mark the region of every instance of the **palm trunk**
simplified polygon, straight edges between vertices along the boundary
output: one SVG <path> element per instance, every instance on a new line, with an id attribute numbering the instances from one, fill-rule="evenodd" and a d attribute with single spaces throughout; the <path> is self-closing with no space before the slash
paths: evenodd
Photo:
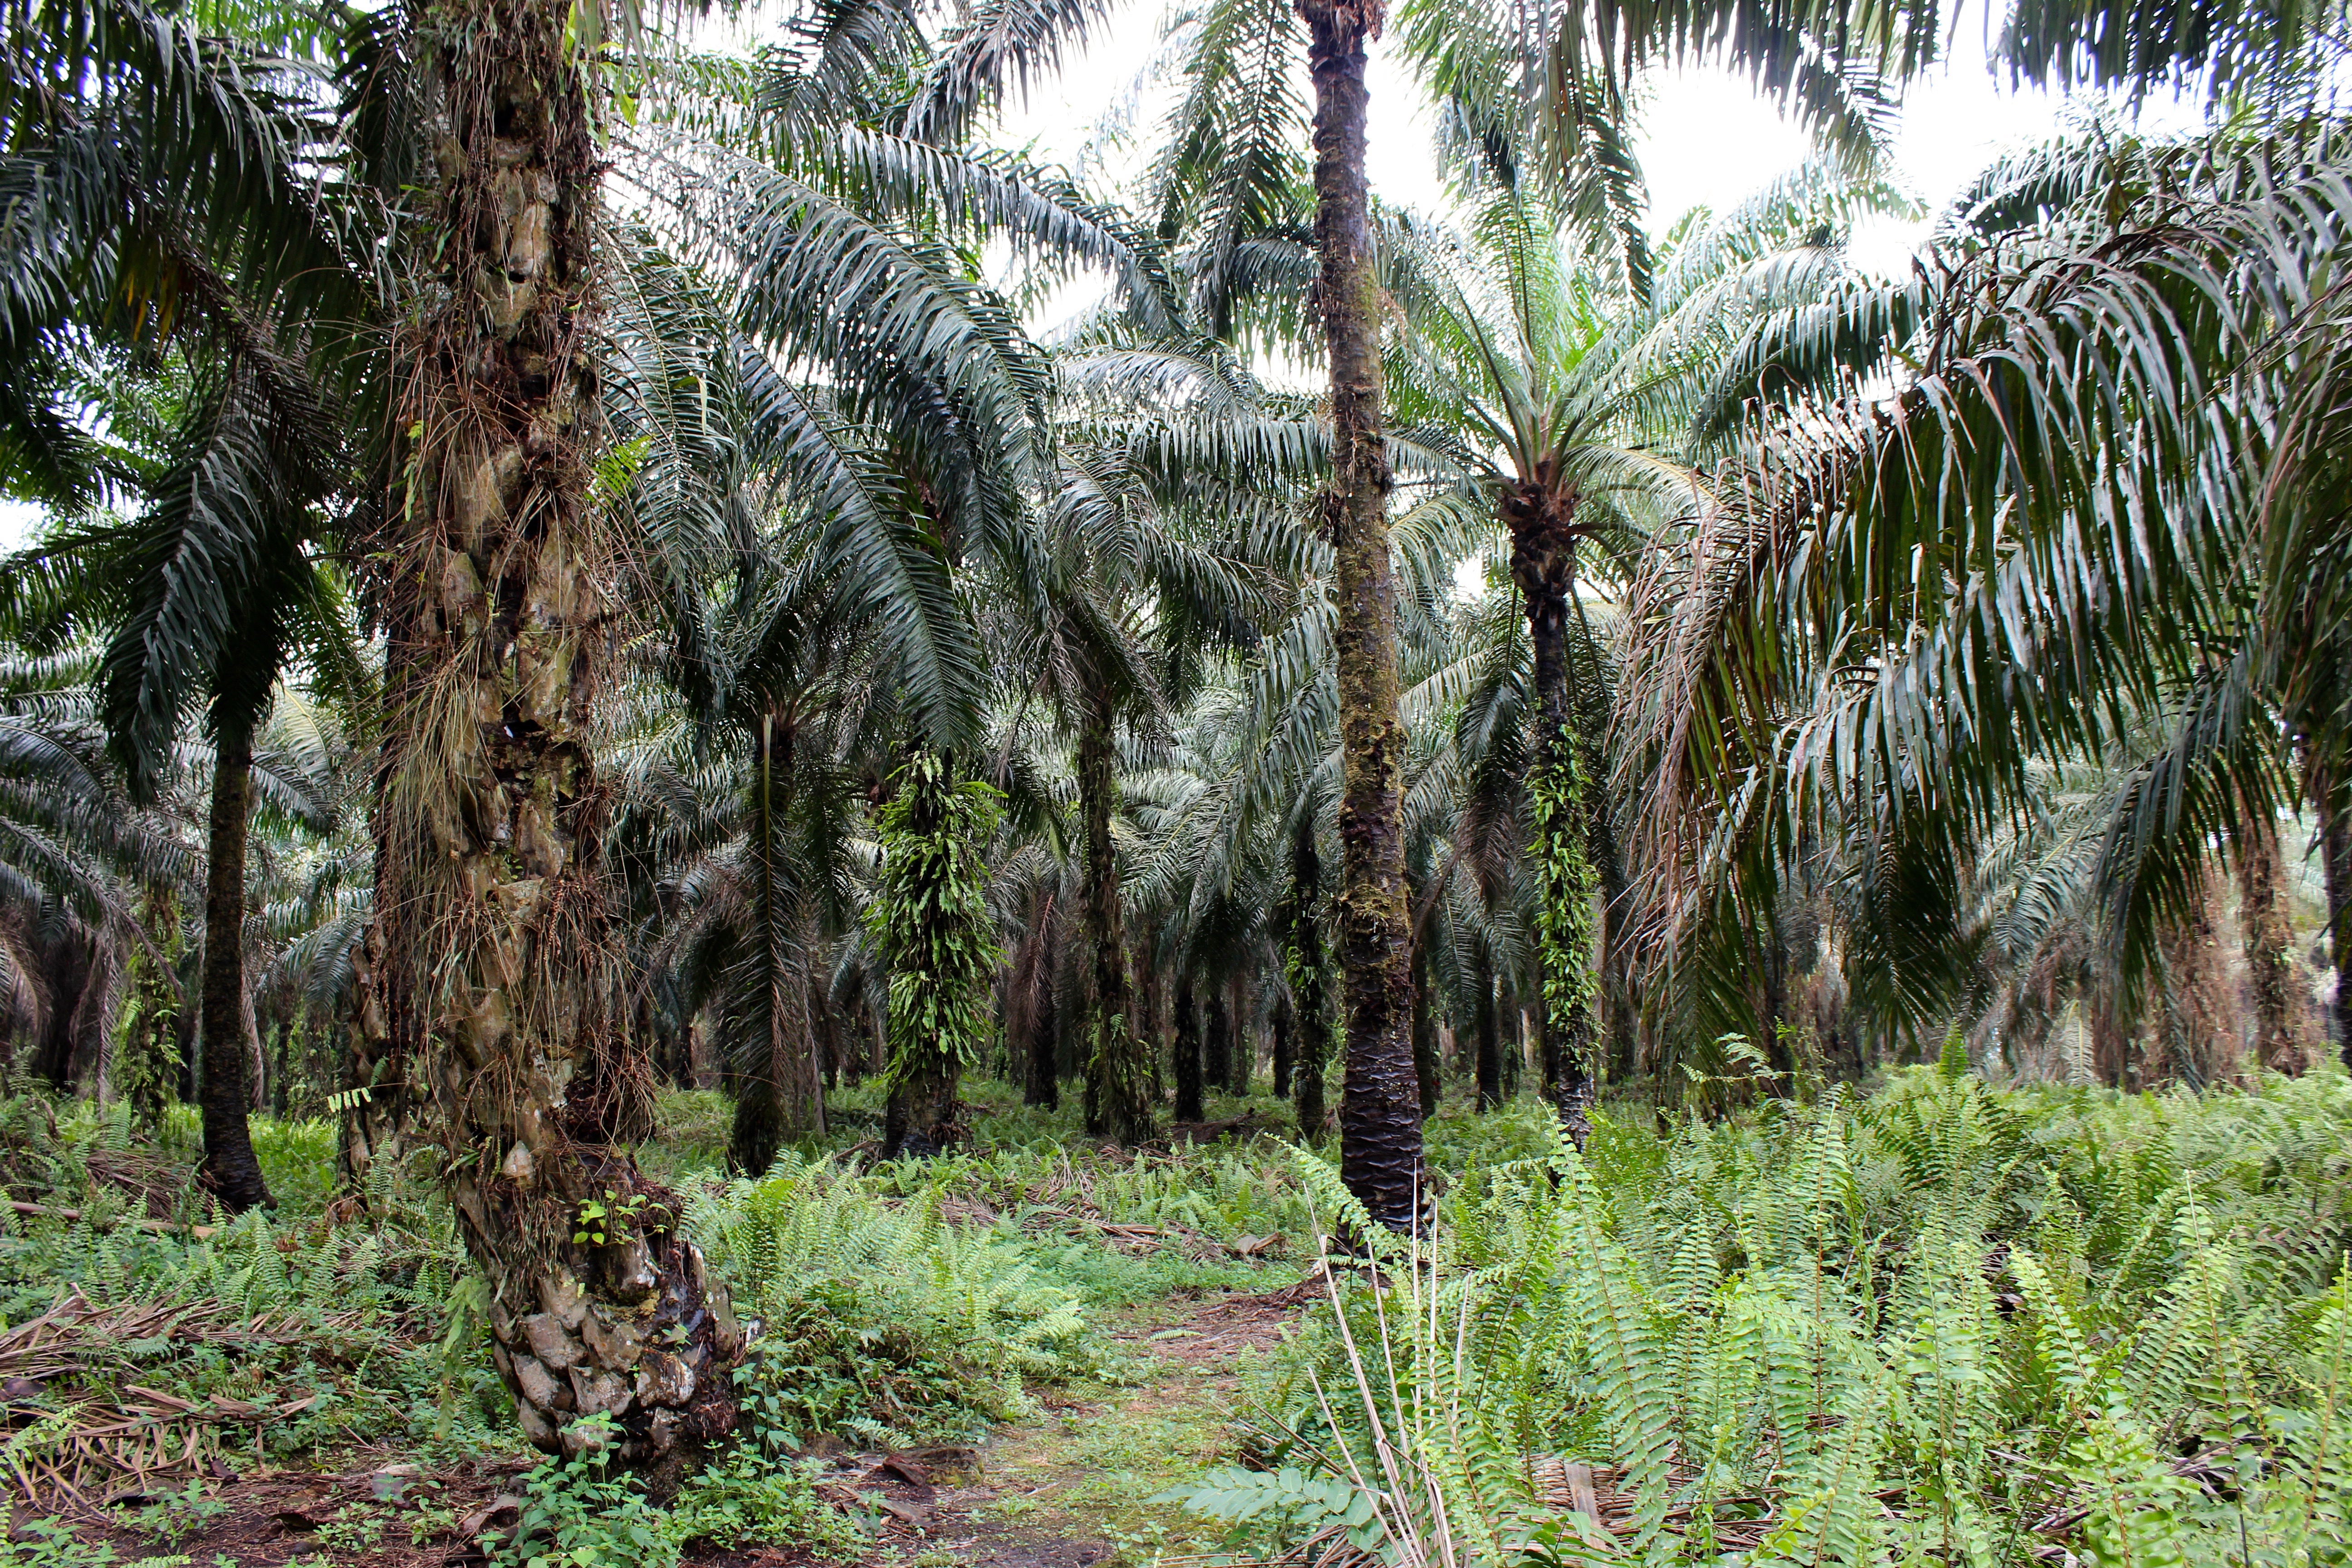
<path id="1" fill-rule="evenodd" d="M 1205 1086 L 1227 1093 L 1233 1092 L 1233 1035 L 1232 1019 L 1223 986 L 1212 982 L 1206 1005 L 1204 1035 L 1205 1047 L 1202 1078 Z"/>
<path id="2" fill-rule="evenodd" d="M 1391 477 L 1385 453 L 1380 291 L 1375 274 L 1365 167 L 1367 111 L 1365 44 L 1384 20 L 1381 0 L 1298 0 L 1310 34 L 1308 59 L 1317 104 L 1313 125 L 1319 302 L 1329 363 L 1333 478 L 1323 501 L 1323 529 L 1334 547 L 1339 611 L 1335 641 L 1344 784 L 1339 817 L 1343 872 L 1337 922 L 1347 1004 L 1347 1061 L 1340 1113 L 1342 1176 L 1373 1220 L 1396 1229 L 1413 1226 L 1422 1181 L 1422 1141 L 1410 1030 L 1411 977 L 1402 816 L 1402 766 L 1406 739 L 1398 717 L 1396 603 L 1386 513 Z"/>
<path id="3" fill-rule="evenodd" d="M 2317 817 L 2327 926 L 2327 946 L 2336 976 L 2335 995 L 2330 1012 L 2336 1045 L 2346 1066 L 2352 1068 L 2352 963 L 2347 963 L 2347 948 L 2352 948 L 2352 799 L 2347 799 L 2340 767 L 2314 765 L 2308 777 L 2312 803 Z"/>
<path id="4" fill-rule="evenodd" d="M 2173 1074 L 2192 1088 L 2200 1089 L 2239 1077 L 2236 1002 L 2224 978 L 2217 927 L 2220 903 L 2212 870 L 2200 870 L 2198 892 L 2188 920 L 2169 923 L 2159 932 L 2158 944 L 2164 965 L 2160 1017 L 2166 1050 Z"/>
<path id="5" fill-rule="evenodd" d="M 1412 1033 L 1420 1115 L 1423 1121 L 1434 1114 L 1440 1100 L 1441 1081 L 1437 1027 L 1433 1005 L 1425 932 L 1423 940 L 1415 942 L 1412 970 L 1413 987 Z"/>
<path id="6" fill-rule="evenodd" d="M 1272 1001 L 1269 1011 L 1269 1025 L 1271 1036 L 1271 1057 L 1272 1091 L 1277 1099 L 1287 1098 L 1290 1093 L 1295 1060 L 1295 1016 L 1291 998 L 1286 994 L 1278 993 Z"/>
<path id="7" fill-rule="evenodd" d="M 1321 898 L 1321 869 L 1311 823 L 1300 821 L 1293 851 L 1293 882 L 1289 939 L 1289 967 L 1297 1019 L 1297 1054 L 1293 1079 L 1293 1098 L 1299 1135 L 1309 1140 L 1321 1134 L 1326 1113 L 1324 1073 L 1329 1054 L 1330 1022 L 1328 1011 L 1326 957 L 1318 909 Z"/>
<path id="8" fill-rule="evenodd" d="M 2236 835 L 2241 931 L 2254 1017 L 2256 1056 L 2265 1069 L 2298 1077 L 2307 1066 L 2300 1036 L 2290 921 L 2279 889 L 2279 848 L 2275 823 L 2252 813 Z"/>
<path id="9" fill-rule="evenodd" d="M 1050 1110 L 1058 1109 L 1059 1098 L 1055 1055 L 1058 1036 L 1057 1000 L 1050 973 L 1039 987 L 1040 993 L 1031 1016 L 1025 1056 L 1026 1081 L 1024 1102 Z"/>
<path id="10" fill-rule="evenodd" d="M 1134 1145 L 1152 1132 L 1151 1073 L 1134 1006 L 1123 931 L 1121 892 L 1111 822 L 1116 789 L 1115 715 L 1109 692 L 1093 689 L 1087 694 L 1078 739 L 1077 777 L 1084 826 L 1087 889 L 1086 917 L 1093 966 L 1086 1092 L 1086 1125 L 1088 1134 Z"/>
<path id="11" fill-rule="evenodd" d="M 1475 1005 L 1476 1051 L 1475 1067 L 1478 1110 L 1485 1112 L 1498 1109 L 1503 1100 L 1502 1068 L 1499 1036 L 1498 1003 L 1492 961 L 1481 943 L 1475 977 Z"/>
<path id="12" fill-rule="evenodd" d="M 251 786 L 251 731 L 247 725 L 223 723 L 218 733 L 208 819 L 208 853 L 201 1006 L 203 1052 L 200 1101 L 205 1144 L 199 1182 L 233 1213 L 272 1202 L 252 1146 L 247 1121 L 249 1094 L 247 1012 L 242 943 Z"/>
<path id="13" fill-rule="evenodd" d="M 731 1074 L 734 1105 L 728 1152 L 729 1164 L 740 1173 L 755 1178 L 764 1175 L 774 1162 L 784 1137 L 787 1057 L 784 1024 L 784 987 L 782 936 L 778 910 L 772 774 L 775 739 L 772 715 L 763 713 L 754 742 L 754 802 L 752 840 L 757 881 L 754 906 L 760 990 L 752 1015 L 764 1046 L 755 1061 Z"/>
<path id="14" fill-rule="evenodd" d="M 377 817 L 394 891 L 392 947 L 417 953 L 407 978 L 383 968 L 373 978 L 414 988 L 388 1010 L 415 1009 L 457 1230 L 489 1286 L 494 1363 L 517 1399 L 520 1427 L 542 1450 L 576 1453 L 617 1440 L 625 1458 L 644 1462 L 725 1435 L 735 1419 L 729 1372 L 742 1346 L 725 1297 L 680 1229 L 678 1200 L 637 1172 L 629 1148 L 650 1130 L 651 1069 L 629 1033 L 604 888 L 601 837 L 610 795 L 597 779 L 588 722 L 600 665 L 619 614 L 611 591 L 614 555 L 588 492 L 604 438 L 594 374 L 583 351 L 598 331 L 592 259 L 600 162 L 590 122 L 592 54 L 569 38 L 569 0 L 460 0 L 430 15 L 428 115 L 436 284 L 394 358 L 411 368 L 395 428 L 415 432 L 380 584 L 406 675 L 386 727 L 386 785 Z"/>
<path id="15" fill-rule="evenodd" d="M 1501 515 L 1513 541 L 1512 571 L 1525 598 L 1533 653 L 1538 729 L 1533 784 L 1539 797 L 1549 792 L 1558 797 L 1548 810 L 1539 805 L 1538 859 L 1544 888 L 1542 919 L 1553 936 L 1544 946 L 1580 950 L 1585 914 L 1570 905 L 1588 896 L 1584 809 L 1573 784 L 1577 764 L 1568 659 L 1568 616 L 1573 596 L 1577 543 L 1574 529 L 1576 493 L 1556 486 L 1548 458 L 1525 483 L 1504 497 Z M 1573 1132 L 1580 1132 L 1591 1097 L 1591 993 L 1589 955 L 1578 950 L 1545 952 L 1539 1049 L 1544 1091 Z"/>
<path id="16" fill-rule="evenodd" d="M 1202 1067 L 1198 1016 L 1191 972 L 1187 969 L 1179 979 L 1174 998 L 1173 1070 L 1175 1094 L 1173 1119 L 1180 1123 L 1198 1123 L 1205 1119 L 1202 1100 Z"/>

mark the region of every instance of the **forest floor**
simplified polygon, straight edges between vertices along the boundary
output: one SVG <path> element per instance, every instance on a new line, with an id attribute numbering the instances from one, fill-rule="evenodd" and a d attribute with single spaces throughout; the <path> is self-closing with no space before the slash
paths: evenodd
<path id="1" fill-rule="evenodd" d="M 1129 1311 L 1107 1335 L 1125 1353 L 1129 1380 L 1043 1389 L 1034 1415 L 1002 1425 L 977 1444 L 926 1447 L 895 1453 L 837 1451 L 822 1489 L 872 1521 L 871 1568 L 1129 1568 L 1148 1563 L 1198 1564 L 1213 1546 L 1157 1495 L 1229 1454 L 1244 1352 L 1274 1347 L 1321 1286 L 1310 1279 L 1256 1293 L 1235 1290 L 1150 1303 Z M 254 1466 L 218 1483 L 200 1505 L 160 1496 L 138 1530 L 86 1522 L 75 1533 L 92 1546 L 111 1545 L 129 1565 L 163 1552 L 196 1568 L 444 1568 L 488 1561 L 477 1541 L 512 1521 L 520 1462 L 472 1464 L 430 1472 L 394 1455 L 352 1454 L 334 1470 Z M 754 1547 L 688 1552 L 680 1568 L 805 1568 L 807 1552 Z"/>
<path id="2" fill-rule="evenodd" d="M 1161 1302 L 1131 1313 L 1110 1336 L 1133 1357 L 1140 1377 L 1129 1385 L 1087 1385 L 1049 1392 L 1034 1419 L 1007 1424 L 974 1448 L 943 1451 L 925 1476 L 889 1459 L 876 1463 L 887 1518 L 877 1543 L 879 1560 L 927 1568 L 1092 1568 L 1109 1563 L 1197 1562 L 1210 1542 L 1194 1535 L 1175 1508 L 1152 1498 L 1229 1455 L 1243 1354 L 1275 1346 L 1320 1285 L 1304 1281 L 1259 1293 L 1232 1291 L 1195 1300 Z"/>
<path id="3" fill-rule="evenodd" d="M 1251 1251 L 1237 1283 L 1188 1282 L 1097 1319 L 1104 1354 L 1097 1375 L 1031 1386 L 1029 1409 L 971 1441 L 867 1451 L 821 1437 L 806 1452 L 825 1463 L 815 1489 L 864 1525 L 862 1568 L 1196 1568 L 1224 1561 L 1216 1541 L 1160 1494 L 1234 1457 L 1245 1356 L 1276 1349 L 1325 1289 L 1319 1274 L 1301 1279 L 1297 1260 Z M 426 1458 L 410 1445 L 323 1449 L 286 1463 L 227 1448 L 185 1489 L 110 1495 L 105 1508 L 61 1509 L 56 1526 L 13 1518 L 0 1539 L 0 1562 L 86 1568 L 484 1568 L 518 1520 L 530 1459 L 509 1456 Z M 815 1568 L 843 1560 L 776 1546 L 688 1546 L 678 1568 Z M 1152 1253 L 1170 1234 L 1138 1226 L 1138 1236 L 1102 1238 L 1128 1256 Z"/>

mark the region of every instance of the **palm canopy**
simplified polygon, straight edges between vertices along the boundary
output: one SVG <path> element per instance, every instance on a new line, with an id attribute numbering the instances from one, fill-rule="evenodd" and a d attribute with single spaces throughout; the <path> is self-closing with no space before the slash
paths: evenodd
<path id="1" fill-rule="evenodd" d="M 1864 283 L 1763 321 L 1741 363 L 1767 392 L 1815 388 L 1786 412 L 1763 414 L 1720 506 L 1652 563 L 1635 609 L 1671 629 L 1644 649 L 1620 714 L 1625 790 L 1654 890 L 1641 919 L 1661 970 L 1772 900 L 1807 841 L 1843 839 L 1869 903 L 1888 910 L 1944 909 L 1975 845 L 2032 810 L 2034 766 L 2067 758 L 2123 765 L 2095 872 L 2104 929 L 2127 974 L 2150 958 L 2161 926 L 2184 915 L 2217 831 L 2273 810 L 2301 757 L 2341 777 L 2341 521 L 2309 393 L 2331 374 L 2338 238 L 2351 195 L 2340 125 L 2325 121 L 2158 143 L 2093 132 L 1995 171 L 1954 213 L 1909 279 Z M 1882 871 L 1942 886 L 1933 901 L 1870 890 Z M 1916 1023 L 1944 992 L 1930 986 L 1900 1010 Z"/>

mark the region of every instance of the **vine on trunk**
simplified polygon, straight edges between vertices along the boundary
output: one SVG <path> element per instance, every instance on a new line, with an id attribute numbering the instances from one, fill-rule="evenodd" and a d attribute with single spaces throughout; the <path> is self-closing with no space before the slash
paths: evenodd
<path id="1" fill-rule="evenodd" d="M 887 1033 L 891 1047 L 889 1155 L 900 1152 L 915 1135 L 935 1147 L 939 1128 L 948 1120 L 961 1072 L 982 1062 L 994 1036 L 993 989 L 1002 957 L 985 899 L 989 875 L 982 852 L 996 833 L 1000 794 L 982 782 L 953 780 L 946 759 L 925 752 L 915 755 L 898 773 L 895 795 L 879 812 L 881 866 L 866 920 L 889 970 Z"/>
<path id="2" fill-rule="evenodd" d="M 1568 1059 L 1560 1065 L 1561 1111 L 1573 1126 L 1580 1119 L 1581 1100 L 1589 1095 L 1591 1017 L 1595 991 L 1591 962 L 1592 935 L 1591 903 L 1597 879 L 1583 842 L 1584 806 L 1581 780 L 1573 739 L 1562 733 L 1549 761 L 1531 772 L 1529 781 L 1538 888 L 1537 937 L 1549 1037 L 1560 1040 Z"/>

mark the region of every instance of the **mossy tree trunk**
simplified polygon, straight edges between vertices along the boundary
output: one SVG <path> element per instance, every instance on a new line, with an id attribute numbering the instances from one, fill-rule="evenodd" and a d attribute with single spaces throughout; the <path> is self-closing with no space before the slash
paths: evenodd
<path id="1" fill-rule="evenodd" d="M 735 1416 L 728 1373 L 742 1345 L 725 1297 L 680 1229 L 677 1201 L 635 1170 L 629 1145 L 650 1131 L 650 1067 L 629 1036 L 600 846 L 610 801 L 590 751 L 590 707 L 616 619 L 614 555 L 589 498 L 604 434 L 590 357 L 598 302 L 590 254 L 599 188 L 586 54 L 566 37 L 572 7 L 562 0 L 461 0 L 426 15 L 432 180 L 422 199 L 439 220 L 424 264 L 435 276 L 394 358 L 407 369 L 400 427 L 413 433 L 379 570 L 395 671 L 377 821 L 384 871 L 362 1026 L 367 1054 L 389 1073 L 420 1077 L 434 1108 L 445 1180 L 466 1247 L 489 1284 L 493 1355 L 530 1441 L 552 1453 L 618 1443 L 624 1458 L 646 1463 L 726 1434 Z M 394 1059 L 407 1042 L 422 1060 Z"/>
<path id="2" fill-rule="evenodd" d="M 243 946 L 251 800 L 251 725 L 231 721 L 217 725 L 207 831 L 205 929 L 201 983 L 202 1079 L 198 1089 L 205 1144 L 198 1181 L 232 1213 L 272 1202 L 253 1147 L 247 1121 L 250 1093 L 247 996 Z"/>
<path id="3" fill-rule="evenodd" d="M 1398 1229 L 1414 1226 L 1422 1180 L 1422 1139 L 1410 1029 L 1411 976 L 1402 813 L 1402 771 L 1406 738 L 1398 716 L 1397 611 L 1386 510 L 1392 479 L 1385 451 L 1380 289 L 1376 278 L 1366 174 L 1366 46 L 1385 19 L 1381 0 L 1298 0 L 1309 34 L 1308 62 L 1316 100 L 1313 130 L 1318 294 L 1328 362 L 1333 475 L 1322 504 L 1323 528 L 1334 549 L 1338 606 L 1336 667 L 1344 780 L 1338 822 L 1343 864 L 1336 921 L 1347 1005 L 1347 1063 L 1340 1111 L 1342 1176 L 1374 1221 Z"/>
<path id="4" fill-rule="evenodd" d="M 1294 843 L 1286 964 L 1295 1009 L 1297 1039 L 1292 1094 L 1300 1135 L 1312 1138 L 1321 1133 L 1326 1113 L 1324 1073 L 1329 1056 L 1330 1037 L 1326 952 L 1320 916 L 1322 870 L 1311 823 L 1301 818 Z"/>
<path id="5" fill-rule="evenodd" d="M 1586 815 L 1580 798 L 1562 782 L 1574 780 L 1578 763 L 1569 662 L 1569 617 L 1574 599 L 1579 537 L 1576 489 L 1558 481 L 1548 458 L 1501 500 L 1501 517 L 1512 542 L 1511 573 L 1523 595 L 1532 647 L 1537 709 L 1537 744 L 1530 783 L 1538 793 L 1560 794 L 1554 810 L 1538 809 L 1537 856 L 1548 906 L 1585 895 L 1580 885 L 1589 874 Z M 1592 1015 L 1589 953 L 1573 951 L 1544 952 L 1546 1005 L 1539 1014 L 1538 1056 L 1544 1092 L 1573 1129 L 1580 1128 L 1591 1095 Z M 1542 913 L 1548 930 L 1582 931 L 1583 911 L 1549 907 Z M 1579 968 L 1573 975 L 1552 973 L 1566 964 Z M 1538 946 L 1580 948 L 1573 941 Z"/>

